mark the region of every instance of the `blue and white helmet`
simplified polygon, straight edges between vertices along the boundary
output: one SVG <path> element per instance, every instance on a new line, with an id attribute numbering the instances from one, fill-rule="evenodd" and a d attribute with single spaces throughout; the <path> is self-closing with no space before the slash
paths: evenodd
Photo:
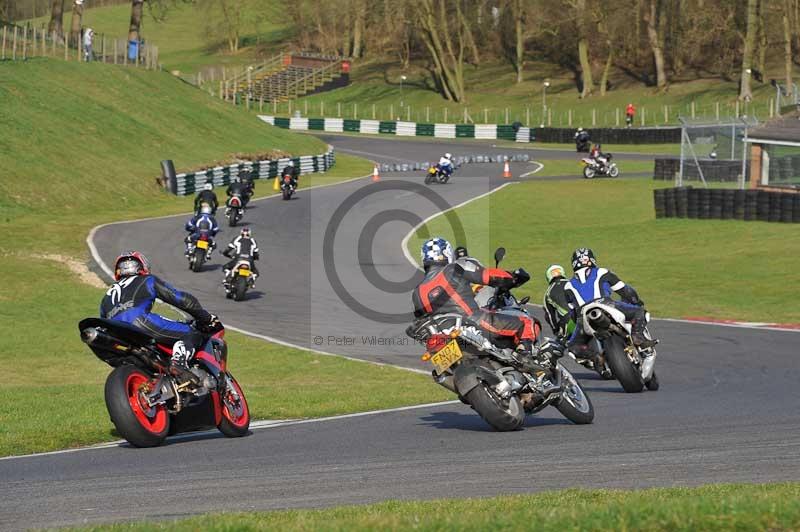
<path id="1" fill-rule="evenodd" d="M 424 266 L 435 264 L 451 264 L 454 260 L 454 252 L 450 243 L 445 239 L 438 237 L 434 237 L 423 244 L 421 251 L 421 259 Z"/>

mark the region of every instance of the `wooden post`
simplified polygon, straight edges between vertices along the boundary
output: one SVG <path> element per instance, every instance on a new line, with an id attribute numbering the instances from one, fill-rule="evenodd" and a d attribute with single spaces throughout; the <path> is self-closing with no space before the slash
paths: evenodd
<path id="1" fill-rule="evenodd" d="M 304 113 L 303 113 L 305 117 L 308 117 L 308 101 L 304 99 Z"/>
<path id="2" fill-rule="evenodd" d="M 106 50 L 106 37 L 104 33 L 102 36 L 102 51 L 103 63 L 107 63 Z"/>
<path id="3" fill-rule="evenodd" d="M 430 110 L 429 106 L 426 106 L 426 123 L 430 123 Z"/>
<path id="4" fill-rule="evenodd" d="M 568 126 L 571 127 L 572 127 L 572 111 L 571 107 L 568 111 Z"/>
<path id="5" fill-rule="evenodd" d="M 735 103 L 735 117 L 738 118 L 740 113 L 739 100 L 737 99 Z"/>
<path id="6" fill-rule="evenodd" d="M 123 42 L 123 65 L 127 67 L 128 57 L 128 48 L 129 44 L 128 44 L 127 40 Z"/>
<path id="7" fill-rule="evenodd" d="M 23 31 L 22 50 L 23 60 L 27 60 L 27 40 L 28 36 L 27 33 L 28 31 L 27 26 L 24 26 Z"/>
<path id="8" fill-rule="evenodd" d="M 116 65 L 118 62 L 118 39 L 114 38 L 113 55 L 113 63 Z"/>
<path id="9" fill-rule="evenodd" d="M 353 119 L 356 120 L 358 119 L 358 111 L 357 102 L 354 103 Z"/>
<path id="10" fill-rule="evenodd" d="M 52 32 L 51 38 L 52 48 L 51 46 L 52 52 L 51 56 L 52 55 L 55 59 L 56 53 L 56 41 L 57 41 L 55 32 Z"/>
<path id="11" fill-rule="evenodd" d="M 5 51 L 6 47 L 7 33 L 7 26 L 3 26 L 2 45 L 2 58 L 4 61 L 6 57 L 6 53 Z"/>
<path id="12" fill-rule="evenodd" d="M 620 115 L 619 108 L 615 108 L 615 124 L 618 128 L 620 125 Z"/>
<path id="13" fill-rule="evenodd" d="M 593 127 L 596 126 L 596 110 L 594 107 L 592 110 L 592 125 Z"/>
<path id="14" fill-rule="evenodd" d="M 720 109 L 718 100 L 715 104 L 715 108 L 716 120 L 719 121 L 720 115 Z"/>
<path id="15" fill-rule="evenodd" d="M 509 111 L 507 107 L 505 109 L 505 124 L 508 124 L 509 122 Z"/>
<path id="16" fill-rule="evenodd" d="M 444 109 L 443 119 L 443 123 L 447 123 L 447 119 L 448 109 L 446 106 Z"/>
<path id="17" fill-rule="evenodd" d="M 17 35 L 18 30 L 17 26 L 14 26 L 13 38 L 12 51 L 12 60 L 16 60 Z"/>
<path id="18" fill-rule="evenodd" d="M 274 117 L 277 113 L 277 101 L 274 97 L 272 102 L 273 104 L 273 115 Z"/>
<path id="19" fill-rule="evenodd" d="M 669 119 L 668 106 L 666 105 L 664 105 L 664 121 L 665 125 L 669 123 Z"/>
<path id="20" fill-rule="evenodd" d="M 526 126 L 530 127 L 530 108 L 526 106 Z"/>
<path id="21" fill-rule="evenodd" d="M 32 28 L 32 56 L 35 56 L 37 51 L 37 31 L 35 26 L 33 27 Z"/>
<path id="22" fill-rule="evenodd" d="M 325 117 L 324 108 L 324 101 L 320 101 L 320 115 L 323 119 Z M 374 103 L 373 105 L 373 119 L 374 117 Z"/>
<path id="23" fill-rule="evenodd" d="M 552 107 L 548 107 L 547 113 L 547 117 L 548 127 L 552 127 Z"/>
<path id="24" fill-rule="evenodd" d="M 259 113 L 262 113 L 263 111 L 263 105 L 264 101 L 263 94 L 263 90 L 260 95 L 259 102 Z"/>
<path id="25" fill-rule="evenodd" d="M 410 105 L 406 105 L 407 113 L 407 121 L 410 121 L 411 119 L 411 110 Z"/>
<path id="26" fill-rule="evenodd" d="M 219 98 L 222 100 L 224 100 L 223 89 L 223 82 L 221 79 L 219 82 Z"/>
<path id="27" fill-rule="evenodd" d="M 642 109 L 641 118 L 641 126 L 645 126 L 646 118 L 646 109 L 643 105 Z"/>
<path id="28" fill-rule="evenodd" d="M 372 119 L 375 120 L 376 118 L 376 106 L 373 102 L 372 107 Z"/>
<path id="29" fill-rule="evenodd" d="M 696 116 L 696 105 L 694 99 L 691 103 L 691 117 L 693 120 Z"/>

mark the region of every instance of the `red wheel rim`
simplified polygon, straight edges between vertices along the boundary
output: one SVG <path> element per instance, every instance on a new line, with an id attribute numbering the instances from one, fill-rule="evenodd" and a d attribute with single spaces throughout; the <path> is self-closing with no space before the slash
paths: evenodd
<path id="1" fill-rule="evenodd" d="M 242 391 L 235 379 L 228 377 L 228 388 L 223 397 L 223 414 L 235 427 L 243 427 L 249 425 L 249 409 L 246 400 Z"/>
<path id="2" fill-rule="evenodd" d="M 126 384 L 126 388 L 129 404 L 140 425 L 153 434 L 160 434 L 166 430 L 168 419 L 168 414 L 164 405 L 158 405 L 154 407 L 150 407 L 147 403 L 141 389 L 149 380 L 146 375 L 136 372 L 129 375 Z"/>

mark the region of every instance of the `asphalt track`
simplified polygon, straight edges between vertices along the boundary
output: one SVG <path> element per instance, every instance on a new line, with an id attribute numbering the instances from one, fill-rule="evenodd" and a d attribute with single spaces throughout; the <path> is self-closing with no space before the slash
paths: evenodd
<path id="1" fill-rule="evenodd" d="M 205 434 L 148 451 L 119 447 L 0 460 L 0 529 L 69 525 L 127 519 L 176 517 L 210 511 L 258 510 L 366 503 L 388 499 L 481 496 L 571 487 L 610 487 L 687 486 L 713 482 L 762 482 L 800 479 L 800 364 L 796 363 L 798 333 L 656 320 L 653 332 L 662 339 L 657 366 L 662 390 L 627 396 L 616 383 L 602 381 L 583 370 L 575 370 L 596 406 L 594 425 L 572 426 L 552 408 L 528 419 L 525 431 L 503 434 L 492 432 L 466 405 L 449 404 L 368 416 L 270 427 L 235 441 Z M 301 192 L 291 203 L 272 198 L 256 202 L 245 215 L 262 247 L 261 276 L 254 296 L 240 304 L 223 299 L 219 256 L 205 272 L 189 273 L 181 249 L 183 216 L 107 226 L 98 230 L 94 240 L 105 263 L 123 248 L 139 248 L 152 258 L 158 274 L 196 294 L 204 304 L 231 325 L 298 345 L 423 370 L 417 346 L 403 344 L 402 313 L 409 312 L 410 300 L 404 284 L 414 281 L 415 269 L 405 257 L 399 243 L 412 226 L 442 209 L 411 184 L 420 182 L 420 176 L 385 176 L 379 185 L 367 179 Z M 443 148 L 431 142 L 398 142 L 347 137 L 329 137 L 338 149 L 388 162 L 432 160 Z M 507 184 L 492 165 L 464 165 L 450 186 L 432 187 L 450 207 Z M 324 265 L 334 264 L 345 289 L 356 301 L 378 311 L 399 314 L 388 319 L 350 309 L 332 287 Z M 368 193 L 344 217 L 328 257 L 323 257 L 323 238 L 337 209 L 357 192 Z M 473 143 L 446 145 L 454 153 L 493 153 Z M 382 290 L 371 285 L 365 278 L 377 273 L 396 284 Z M 535 207 L 520 216 L 520 226 L 535 228 Z M 536 158 L 575 157 L 574 153 L 530 151 Z M 532 164 L 513 167 L 516 176 L 536 168 Z M 539 264 L 525 266 L 535 273 L 544 269 L 547 257 Z M 367 227 L 377 238 L 359 238 Z M 234 235 L 225 227 L 220 243 Z M 391 345 L 368 345 L 373 337 Z M 470 247 L 484 244 L 466 239 Z M 234 345 L 230 360 L 236 368 Z"/>

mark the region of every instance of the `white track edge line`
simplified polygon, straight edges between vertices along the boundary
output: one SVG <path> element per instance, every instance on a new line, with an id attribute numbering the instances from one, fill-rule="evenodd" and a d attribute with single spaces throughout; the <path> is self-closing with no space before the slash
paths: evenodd
<path id="1" fill-rule="evenodd" d="M 461 403 L 457 400 L 444 401 L 362 412 L 306 419 L 270 420 L 254 421 L 250 426 L 251 431 L 290 426 L 322 422 L 393 413 Z M 107 449 L 121 446 L 125 444 L 126 440 L 117 440 L 99 444 L 76 448 L 12 456 L 0 457 L 0 461 L 7 461 L 19 459 L 34 458 L 87 451 Z M 169 437 L 166 442 L 175 442 L 200 436 L 218 434 L 216 429 L 184 433 Z"/>

